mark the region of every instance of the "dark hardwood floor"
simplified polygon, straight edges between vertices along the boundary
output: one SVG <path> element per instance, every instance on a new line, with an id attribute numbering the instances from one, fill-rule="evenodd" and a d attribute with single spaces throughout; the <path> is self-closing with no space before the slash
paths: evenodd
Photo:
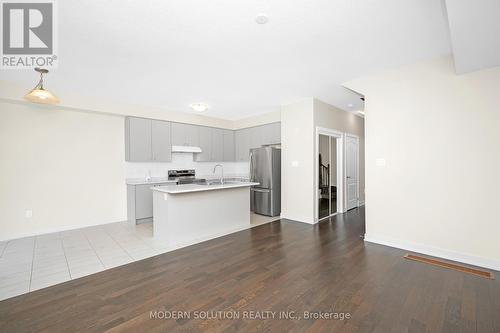
<path id="1" fill-rule="evenodd" d="M 0 302 L 0 332 L 170 332 L 174 331 L 191 332 L 215 331 L 232 332 L 258 331 L 279 332 L 293 331 L 326 332 L 500 332 L 500 285 L 498 280 L 492 280 L 403 259 L 404 251 L 363 242 L 359 236 L 364 230 L 364 209 L 356 209 L 314 226 L 285 220 L 275 222 L 75 280 Z M 351 318 L 346 320 L 322 319 L 250 319 L 241 317 L 249 311 L 294 311 L 296 316 L 303 316 L 303 311 L 313 311 L 348 313 Z M 186 311 L 185 316 L 213 311 L 240 314 L 239 320 L 181 318 L 177 319 L 150 319 L 150 311 Z"/>

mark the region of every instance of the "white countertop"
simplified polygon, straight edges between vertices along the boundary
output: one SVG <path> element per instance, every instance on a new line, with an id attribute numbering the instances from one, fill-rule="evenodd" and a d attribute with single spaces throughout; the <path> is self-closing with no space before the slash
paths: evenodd
<path id="1" fill-rule="evenodd" d="M 166 193 L 172 194 L 176 194 L 194 192 L 206 191 L 228 189 L 228 188 L 251 187 L 249 186 L 259 185 L 259 183 L 251 182 L 238 182 L 228 182 L 223 185 L 219 184 L 205 185 L 195 184 L 173 185 L 160 186 L 156 187 L 152 187 L 151 190 Z"/>
<path id="2" fill-rule="evenodd" d="M 127 179 L 126 182 L 127 185 L 140 185 L 153 184 L 166 183 L 170 184 L 174 184 L 177 182 L 174 180 L 169 180 L 166 178 L 153 178 L 149 181 L 145 180 L 147 179 L 143 179 L 137 178 L 139 179 Z"/>

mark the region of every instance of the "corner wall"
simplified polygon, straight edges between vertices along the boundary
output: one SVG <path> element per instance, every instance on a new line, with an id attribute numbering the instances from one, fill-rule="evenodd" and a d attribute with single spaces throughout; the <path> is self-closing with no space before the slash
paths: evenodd
<path id="1" fill-rule="evenodd" d="M 298 102 L 282 106 L 281 111 L 281 137 L 282 159 L 281 165 L 282 169 L 281 176 L 281 208 L 282 210 L 281 217 L 307 223 L 314 223 L 314 202 L 313 198 L 314 182 L 314 152 L 313 115 L 313 99 L 309 98 Z"/>
<path id="2" fill-rule="evenodd" d="M 309 98 L 299 102 L 283 106 L 281 111 L 282 183 L 282 217 L 308 223 L 315 223 L 315 211 L 316 203 L 314 199 L 315 187 L 315 180 L 318 175 L 315 165 L 315 136 L 316 126 L 328 128 L 342 132 L 354 134 L 360 136 L 360 201 L 364 200 L 363 192 L 364 186 L 364 119 L 313 98 Z"/>
<path id="3" fill-rule="evenodd" d="M 455 75 L 452 58 L 446 57 L 393 70 L 378 75 L 357 80 L 346 84 L 350 88 L 364 94 L 366 98 L 366 240 L 459 261 L 500 270 L 500 244 L 498 240 L 500 225 L 496 208 L 499 201 L 500 171 L 500 68 L 480 71 L 463 75 Z M 385 166 L 379 162 L 385 158 Z"/>

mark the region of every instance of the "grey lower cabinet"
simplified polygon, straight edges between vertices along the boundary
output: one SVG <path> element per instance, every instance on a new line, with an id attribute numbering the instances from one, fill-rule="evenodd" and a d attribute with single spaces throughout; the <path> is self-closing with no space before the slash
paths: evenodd
<path id="1" fill-rule="evenodd" d="M 125 117 L 125 131 L 126 161 L 137 162 L 149 162 L 153 161 L 162 162 L 171 162 L 171 122 L 132 117 Z"/>
<path id="2" fill-rule="evenodd" d="M 151 187 L 161 186 L 170 184 L 172 183 L 158 183 L 156 184 L 139 184 L 135 185 L 127 184 L 127 219 L 130 223 L 137 224 L 147 222 L 151 222 L 153 217 L 153 195 Z"/>

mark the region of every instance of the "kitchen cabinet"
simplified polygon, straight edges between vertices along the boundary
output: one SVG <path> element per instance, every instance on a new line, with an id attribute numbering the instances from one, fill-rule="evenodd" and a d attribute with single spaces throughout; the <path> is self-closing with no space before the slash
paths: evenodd
<path id="1" fill-rule="evenodd" d="M 167 181 L 167 182 L 140 184 L 127 184 L 127 218 L 130 223 L 137 224 L 152 221 L 153 215 L 153 194 L 151 188 L 153 187 L 176 184 L 175 182 Z"/>
<path id="2" fill-rule="evenodd" d="M 223 161 L 234 161 L 236 160 L 235 149 L 235 132 L 231 130 L 222 130 L 223 132 Z"/>
<path id="3" fill-rule="evenodd" d="M 172 123 L 172 145 L 183 146 L 200 146 L 199 135 L 199 128 L 203 126 L 198 126 L 189 124 L 177 123 Z"/>
<path id="4" fill-rule="evenodd" d="M 156 162 L 170 162 L 171 160 L 172 147 L 171 140 L 171 123 L 163 121 L 153 120 L 151 125 L 152 149 L 152 160 Z"/>
<path id="5" fill-rule="evenodd" d="M 252 127 L 248 129 L 250 134 L 250 149 L 253 148 L 257 148 L 262 146 L 265 142 L 263 136 L 263 135 L 265 131 L 265 126 L 255 126 L 257 127 Z"/>
<path id="6" fill-rule="evenodd" d="M 137 162 L 149 162 L 153 161 L 162 162 L 167 162 L 171 161 L 171 122 L 132 117 L 125 118 L 125 143 L 126 161 Z"/>
<path id="7" fill-rule="evenodd" d="M 235 141 L 236 161 L 249 161 L 249 149 L 256 148 L 266 145 L 275 144 L 280 144 L 281 140 L 281 122 L 274 123 L 237 130 L 234 134 L 235 138 L 234 143 Z"/>
<path id="8" fill-rule="evenodd" d="M 200 162 L 207 162 L 211 161 L 212 155 L 212 134 L 213 128 L 201 126 L 198 126 L 198 130 L 199 146 L 203 152 L 194 154 L 194 160 Z"/>
<path id="9" fill-rule="evenodd" d="M 135 215 L 136 219 L 140 219 L 149 218 L 153 216 L 152 194 L 150 189 L 152 186 L 150 183 L 145 185 L 135 185 L 135 210 L 136 214 Z"/>
<path id="10" fill-rule="evenodd" d="M 279 122 L 237 130 L 236 131 L 210 127 L 132 117 L 127 117 L 125 125 L 126 143 L 126 161 L 141 162 L 171 162 L 172 145 L 181 146 L 193 146 L 200 147 L 203 152 L 194 154 L 194 160 L 198 162 L 212 162 L 249 161 L 249 153 L 250 149 L 272 144 L 279 144 L 281 140 L 281 123 Z"/>
<path id="11" fill-rule="evenodd" d="M 279 122 L 275 123 L 268 124 L 261 126 L 260 133 L 261 131 L 261 145 L 279 144 L 281 141 L 281 124 L 282 123 Z"/>
<path id="12" fill-rule="evenodd" d="M 126 161 L 135 161 L 139 162 L 150 161 L 152 160 L 152 120 L 143 118 L 127 117 L 125 120 L 125 134 L 126 156 Z"/>
<path id="13" fill-rule="evenodd" d="M 212 134 L 211 139 L 211 147 L 212 145 L 211 154 L 211 161 L 218 162 L 220 162 L 224 160 L 223 156 L 224 154 L 224 142 L 223 129 L 213 128 L 211 130 Z"/>
<path id="14" fill-rule="evenodd" d="M 236 131 L 235 135 L 236 155 L 236 161 L 249 161 L 249 150 L 251 146 L 251 131 L 250 127 L 245 129 L 241 129 Z"/>

